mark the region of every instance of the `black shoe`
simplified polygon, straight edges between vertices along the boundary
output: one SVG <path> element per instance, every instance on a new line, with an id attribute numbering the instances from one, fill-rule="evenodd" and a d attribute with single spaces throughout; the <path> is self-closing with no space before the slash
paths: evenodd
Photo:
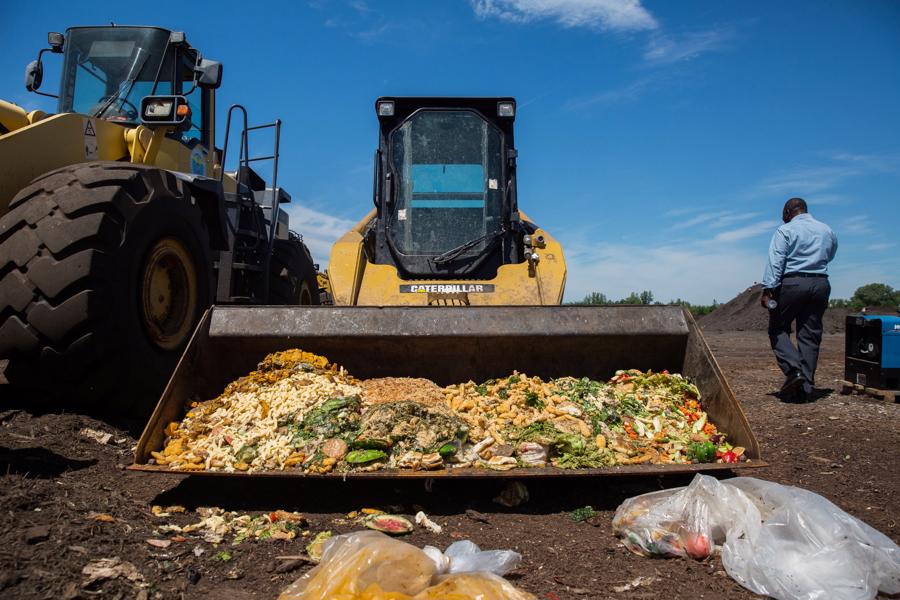
<path id="1" fill-rule="evenodd" d="M 800 371 L 791 371 L 787 376 L 777 395 L 782 402 L 792 402 L 790 403 L 800 402 L 799 398 L 803 393 L 803 385 L 806 381 L 803 375 Z"/>
<path id="2" fill-rule="evenodd" d="M 791 397 L 802 391 L 805 382 L 805 378 L 800 371 L 793 371 L 788 374 L 780 390 L 780 394 L 785 398 Z"/>

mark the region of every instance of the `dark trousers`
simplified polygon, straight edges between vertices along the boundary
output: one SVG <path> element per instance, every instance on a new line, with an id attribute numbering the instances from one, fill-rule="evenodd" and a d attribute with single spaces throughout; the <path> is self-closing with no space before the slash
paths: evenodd
<path id="1" fill-rule="evenodd" d="M 788 277 L 784 279 L 781 286 L 775 290 L 774 298 L 778 301 L 778 306 L 770 311 L 770 318 L 768 331 L 772 348 L 779 366 L 786 375 L 794 371 L 800 371 L 805 378 L 804 389 L 807 393 L 812 392 L 823 328 L 822 319 L 828 304 L 831 288 L 827 278 Z M 791 336 L 792 326 L 796 321 L 797 347 L 792 343 Z"/>

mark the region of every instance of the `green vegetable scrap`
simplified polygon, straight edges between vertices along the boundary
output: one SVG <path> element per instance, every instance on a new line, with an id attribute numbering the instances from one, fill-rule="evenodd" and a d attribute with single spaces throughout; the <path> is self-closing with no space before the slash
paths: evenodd
<path id="1" fill-rule="evenodd" d="M 442 458 L 449 458 L 455 455 L 459 448 L 458 444 L 452 443 L 448 443 L 441 446 L 438 450 L 438 452 Z"/>
<path id="2" fill-rule="evenodd" d="M 232 560 L 232 555 L 229 551 L 223 550 L 214 555 L 212 559 L 222 562 L 228 562 Z"/>
<path id="3" fill-rule="evenodd" d="M 313 562 L 318 563 L 321 559 L 325 542 L 333 536 L 332 531 L 323 531 L 318 533 L 310 543 L 306 547 L 307 554 Z"/>
<path id="4" fill-rule="evenodd" d="M 615 463 L 615 457 L 612 451 L 605 449 L 599 449 L 592 447 L 588 447 L 584 452 L 576 454 L 572 453 L 565 453 L 559 456 L 556 460 L 555 465 L 560 468 L 597 468 L 611 465 Z"/>
<path id="5" fill-rule="evenodd" d="M 693 461 L 703 463 L 708 463 L 716 461 L 716 446 L 711 442 L 695 442 L 690 444 L 687 449 L 687 456 Z"/>
<path id="6" fill-rule="evenodd" d="M 318 407 L 308 412 L 300 423 L 293 426 L 294 432 L 293 443 L 296 448 L 311 440 L 334 438 L 351 439 L 355 433 L 360 417 L 361 402 L 359 396 L 347 396 L 345 397 L 331 398 Z"/>
<path id="7" fill-rule="evenodd" d="M 534 442 L 545 445 L 549 445 L 557 441 L 562 434 L 554 425 L 545 421 L 537 421 L 511 434 L 511 438 L 515 441 L 520 442 Z"/>
<path id="8" fill-rule="evenodd" d="M 355 450 L 348 453 L 345 459 L 348 464 L 355 465 L 362 465 L 374 462 L 374 461 L 386 459 L 387 455 L 384 451 L 375 449 L 365 449 L 363 450 Z"/>
<path id="9" fill-rule="evenodd" d="M 598 514 L 593 508 L 593 507 L 589 505 L 584 507 L 575 509 L 569 513 L 571 519 L 576 522 L 582 522 L 586 521 L 590 519 Z"/>
<path id="10" fill-rule="evenodd" d="M 254 445 L 246 445 L 241 448 L 236 452 L 235 457 L 236 461 L 245 463 L 250 464 L 258 455 L 258 448 Z"/>
<path id="11" fill-rule="evenodd" d="M 560 434 L 556 441 L 551 444 L 552 449 L 561 455 L 567 454 L 576 455 L 583 455 L 587 446 L 585 438 L 578 435 L 570 434 Z"/>
<path id="12" fill-rule="evenodd" d="M 532 391 L 527 391 L 525 395 L 526 398 L 525 401 L 526 406 L 540 410 L 544 410 L 546 404 L 542 401 L 537 393 Z"/>

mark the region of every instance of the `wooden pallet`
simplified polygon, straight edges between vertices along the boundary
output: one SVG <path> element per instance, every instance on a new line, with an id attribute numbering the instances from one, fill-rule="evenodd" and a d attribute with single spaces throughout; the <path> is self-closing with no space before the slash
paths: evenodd
<path id="1" fill-rule="evenodd" d="M 897 398 L 900 391 L 896 390 L 884 390 L 865 386 L 844 380 L 841 380 L 841 393 L 847 395 L 854 393 L 863 394 L 879 399 L 892 402 L 897 402 Z"/>

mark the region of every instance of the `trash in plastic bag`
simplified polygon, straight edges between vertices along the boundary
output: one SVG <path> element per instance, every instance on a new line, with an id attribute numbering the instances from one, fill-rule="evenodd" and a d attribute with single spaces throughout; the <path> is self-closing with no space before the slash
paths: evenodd
<path id="1" fill-rule="evenodd" d="M 483 551 L 475 544 L 468 540 L 453 542 L 443 554 L 439 549 L 432 546 L 427 546 L 422 550 L 434 561 L 437 574 L 473 572 L 490 572 L 501 576 L 515 569 L 521 561 L 521 555 L 515 551 L 503 550 Z"/>
<path id="2" fill-rule="evenodd" d="M 497 568 L 505 572 L 515 567 L 521 557 L 512 552 L 507 554 L 502 551 L 482 552 L 472 542 L 452 544 L 446 555 L 431 546 L 427 552 L 376 531 L 363 531 L 337 536 L 327 541 L 320 563 L 284 590 L 277 600 L 434 600 L 451 598 L 462 600 L 536 600 L 534 596 L 518 589 L 498 575 L 485 569 Z M 469 567 L 477 568 L 477 572 L 462 572 Z M 442 557 L 438 564 L 434 550 Z M 451 555 L 450 549 L 457 546 Z"/>
<path id="3" fill-rule="evenodd" d="M 726 531 L 720 525 L 735 522 L 750 511 L 758 512 L 753 504 L 746 495 L 709 476 L 696 476 L 688 487 L 658 491 L 628 499 L 618 508 L 612 522 L 614 532 L 621 537 L 624 544 L 630 551 L 646 556 L 674 556 L 689 557 L 701 560 L 712 554 L 716 543 L 723 543 Z"/>
<path id="4" fill-rule="evenodd" d="M 864 600 L 874 598 L 878 592 L 900 594 L 900 548 L 887 537 L 813 492 L 796 487 L 745 477 L 719 481 L 709 476 L 697 475 L 689 486 L 639 496 L 628 500 L 619 507 L 613 520 L 614 531 L 623 538 L 626 547 L 640 554 L 704 557 L 712 553 L 716 544 L 721 545 L 722 562 L 729 575 L 750 591 L 782 600 Z"/>

